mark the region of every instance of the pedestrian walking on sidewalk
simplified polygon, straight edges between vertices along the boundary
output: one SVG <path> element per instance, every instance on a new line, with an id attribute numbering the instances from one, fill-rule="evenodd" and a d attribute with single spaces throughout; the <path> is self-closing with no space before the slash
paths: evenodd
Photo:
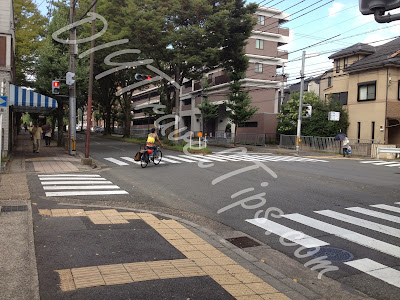
<path id="1" fill-rule="evenodd" d="M 33 129 L 32 128 L 31 136 L 33 143 L 33 152 L 39 153 L 40 147 L 40 141 L 42 137 L 43 131 L 41 127 L 39 127 L 38 123 L 35 123 L 35 125 Z"/>
<path id="2" fill-rule="evenodd" d="M 43 132 L 44 130 L 44 135 L 45 143 L 46 147 L 49 147 L 50 146 L 52 131 L 52 129 L 50 125 L 46 125 L 42 126 L 42 128 Z"/>
<path id="3" fill-rule="evenodd" d="M 348 149 L 350 146 L 350 142 L 348 138 L 346 136 L 343 141 L 343 157 L 347 156 L 345 155 L 348 154 Z"/>
<path id="4" fill-rule="evenodd" d="M 25 133 L 27 130 L 27 123 L 25 121 L 24 125 Z"/>

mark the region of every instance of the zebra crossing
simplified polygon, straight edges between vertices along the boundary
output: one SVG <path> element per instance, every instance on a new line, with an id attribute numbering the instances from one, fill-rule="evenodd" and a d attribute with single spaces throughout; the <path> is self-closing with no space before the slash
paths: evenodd
<path id="1" fill-rule="evenodd" d="M 316 229 L 329 235 L 335 236 L 345 240 L 396 258 L 400 258 L 400 245 L 395 245 L 346 228 L 347 225 L 341 226 L 333 225 L 333 220 L 341 221 L 341 224 L 351 224 L 368 230 L 367 232 L 373 231 L 392 236 L 396 238 L 400 238 L 400 221 L 400 217 L 394 214 L 400 214 L 400 202 L 396 202 L 394 205 L 378 204 L 369 206 L 372 208 L 354 207 L 345 208 L 345 210 L 357 213 L 358 217 L 344 213 L 331 210 L 326 210 L 314 211 L 312 212 L 327 218 L 324 221 L 298 213 L 286 214 L 281 215 L 282 218 L 292 221 L 289 223 L 296 227 L 300 224 L 311 230 Z M 313 237 L 267 218 L 246 219 L 245 221 L 262 229 L 291 241 L 306 248 L 312 248 L 326 246 L 330 244 L 322 239 Z M 400 271 L 366 257 L 346 262 L 344 264 L 394 286 L 400 288 Z M 394 224 L 391 226 L 385 225 L 379 223 L 379 218 Z M 363 215 L 373 217 L 374 221 L 367 220 L 362 218 Z"/>
<path id="2" fill-rule="evenodd" d="M 381 166 L 390 167 L 396 167 L 400 168 L 400 162 L 392 161 L 373 161 L 367 160 L 369 161 L 360 161 L 360 163 L 365 164 Z"/>
<path id="3" fill-rule="evenodd" d="M 97 174 L 86 175 L 88 174 L 54 174 L 50 175 L 39 175 L 39 179 L 47 197 L 66 196 L 74 196 L 97 195 L 129 194 L 125 190 L 119 189 L 121 188 Z"/>
<path id="4" fill-rule="evenodd" d="M 260 155 L 238 154 L 231 154 L 227 155 L 215 154 L 211 154 L 209 155 L 163 155 L 162 160 L 160 164 L 170 164 L 193 163 L 197 163 L 202 162 L 206 163 L 225 162 L 249 161 L 272 162 L 329 162 L 321 159 L 306 158 L 289 156 L 266 155 L 258 154 Z M 141 164 L 137 161 L 134 161 L 133 157 L 107 157 L 103 159 L 119 166 L 127 166 L 133 164 Z"/>

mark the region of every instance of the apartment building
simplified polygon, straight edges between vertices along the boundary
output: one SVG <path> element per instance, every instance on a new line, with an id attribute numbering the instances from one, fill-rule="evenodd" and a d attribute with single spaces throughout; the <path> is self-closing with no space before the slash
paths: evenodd
<path id="1" fill-rule="evenodd" d="M 285 83 L 281 76 L 276 76 L 276 70 L 287 61 L 288 53 L 278 50 L 280 46 L 286 45 L 289 41 L 289 29 L 280 26 L 289 20 L 289 15 L 273 8 L 259 7 L 254 17 L 257 18 L 257 23 L 246 45 L 245 52 L 249 60 L 249 66 L 242 86 L 248 89 L 253 105 L 259 109 L 252 119 L 239 126 L 237 134 L 247 134 L 252 133 L 272 137 L 276 136 L 277 119 L 280 103 L 280 89 Z M 223 69 L 217 69 L 205 75 L 210 86 L 206 91 L 209 101 L 218 106 L 218 118 L 207 123 L 207 133 L 210 137 L 221 135 L 229 129 L 234 132 L 235 128 L 228 118 L 225 104 L 228 100 L 229 86 L 229 80 Z M 188 130 L 195 132 L 202 131 L 203 126 L 201 112 L 197 106 L 202 103 L 204 94 L 200 82 L 188 79 L 180 89 L 179 114 L 181 118 L 180 127 L 186 126 Z M 140 105 L 159 102 L 159 97 L 156 86 L 143 91 L 135 93 L 132 99 L 134 107 L 138 109 L 134 115 L 133 128 L 147 128 L 155 119 L 140 111 Z"/>
<path id="2" fill-rule="evenodd" d="M 13 82 L 15 77 L 14 58 L 15 53 L 14 44 L 15 40 L 13 14 L 13 0 L 2 0 L 0 3 L 0 96 L 7 97 L 6 103 L 2 98 L 0 105 L 0 113 L 2 116 L 2 126 L 3 130 L 0 134 L 2 134 L 2 143 L 1 147 L 2 151 L 0 154 L 7 155 L 10 142 L 9 126 L 10 120 L 8 100 L 9 90 L 9 83 Z"/>
<path id="3" fill-rule="evenodd" d="M 358 43 L 333 54 L 328 58 L 333 59 L 334 70 L 324 75 L 321 80 L 328 87 L 323 90 L 325 97 L 331 97 L 342 102 L 346 107 L 348 112 L 350 124 L 347 135 L 353 139 L 372 139 L 378 142 L 388 144 L 400 144 L 400 37 L 390 42 L 376 47 L 366 44 Z"/>

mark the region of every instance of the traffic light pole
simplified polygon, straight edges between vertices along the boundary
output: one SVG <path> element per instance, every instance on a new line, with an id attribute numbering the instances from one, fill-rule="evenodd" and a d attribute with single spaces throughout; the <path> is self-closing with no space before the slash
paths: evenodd
<path id="1" fill-rule="evenodd" d="M 304 80 L 304 76 L 305 56 L 305 51 L 303 51 L 302 54 L 302 63 L 300 76 L 301 80 L 300 89 L 299 104 L 298 123 L 297 128 L 296 147 L 296 153 L 299 154 L 300 143 L 301 133 L 302 110 L 303 108 L 303 100 Z"/>
<path id="2" fill-rule="evenodd" d="M 68 135 L 69 155 L 76 155 L 76 82 L 69 86 L 69 126 Z M 75 74 L 75 59 L 77 43 L 70 43 L 70 62 L 69 71 Z M 75 16 L 76 12 L 75 7 L 76 0 L 70 0 L 70 24 L 75 23 Z M 76 27 L 70 28 L 69 41 L 76 41 Z"/>

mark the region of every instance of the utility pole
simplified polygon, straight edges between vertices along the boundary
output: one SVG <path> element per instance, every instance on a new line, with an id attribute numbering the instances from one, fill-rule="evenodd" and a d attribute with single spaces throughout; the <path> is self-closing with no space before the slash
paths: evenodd
<path id="1" fill-rule="evenodd" d="M 284 72 L 284 68 L 285 66 L 283 62 L 282 67 L 282 79 L 281 86 L 280 91 L 281 89 L 281 96 L 279 110 L 282 107 L 284 99 L 284 81 L 285 83 L 286 74 Z"/>
<path id="2" fill-rule="evenodd" d="M 300 89 L 299 104 L 298 123 L 297 128 L 296 147 L 296 153 L 299 154 L 299 146 L 301 134 L 301 127 L 302 115 L 303 99 L 304 79 L 304 75 L 305 55 L 306 51 L 303 51 L 302 54 L 302 63 L 300 75 L 301 80 Z"/>
<path id="3" fill-rule="evenodd" d="M 69 126 L 68 135 L 69 155 L 76 155 L 76 82 L 69 86 Z M 70 28 L 69 40 L 71 41 L 70 48 L 70 62 L 69 71 L 75 74 L 75 55 L 77 54 L 76 33 L 76 27 Z M 73 24 L 75 21 L 75 16 L 76 12 L 75 8 L 76 0 L 70 0 L 70 24 Z"/>
<path id="4" fill-rule="evenodd" d="M 85 158 L 89 158 L 90 138 L 91 121 L 92 115 L 92 101 L 93 79 L 93 74 L 94 54 L 94 50 L 90 55 L 90 62 L 89 81 L 88 94 L 87 115 L 86 137 L 85 154 Z M 96 35 L 95 34 L 95 22 L 96 18 L 93 14 L 92 25 L 92 36 Z M 93 8 L 93 12 L 95 15 L 96 11 L 96 4 L 97 0 L 93 0 L 94 4 Z M 91 49 L 94 49 L 95 43 L 94 39 L 92 39 L 91 42 Z"/>

